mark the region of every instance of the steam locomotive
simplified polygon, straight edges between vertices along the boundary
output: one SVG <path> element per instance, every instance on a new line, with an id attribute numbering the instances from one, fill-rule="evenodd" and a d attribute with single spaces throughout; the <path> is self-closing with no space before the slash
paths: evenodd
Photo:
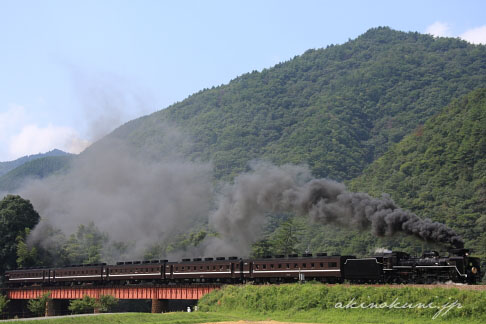
<path id="1" fill-rule="evenodd" d="M 426 252 L 419 259 L 404 252 L 388 252 L 365 258 L 336 255 L 329 256 L 325 253 L 310 254 L 267 257 L 259 259 L 242 259 L 235 257 L 230 257 L 182 259 L 179 263 L 166 260 L 119 262 L 115 265 L 97 264 L 75 265 L 59 268 L 32 268 L 12 270 L 5 273 L 6 284 L 11 287 L 26 286 L 93 285 L 205 283 L 213 282 L 224 283 L 242 283 L 246 282 L 267 283 L 294 282 L 300 280 L 313 280 L 330 283 L 341 283 L 346 280 L 355 283 L 431 283 L 448 281 L 472 284 L 476 283 L 481 279 L 480 262 L 479 258 L 471 257 L 466 249 L 453 250 L 449 257 L 440 256 L 436 251 Z"/>

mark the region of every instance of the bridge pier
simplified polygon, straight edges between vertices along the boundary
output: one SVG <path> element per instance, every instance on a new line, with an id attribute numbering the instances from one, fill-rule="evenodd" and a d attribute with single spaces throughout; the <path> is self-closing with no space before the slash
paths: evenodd
<path id="1" fill-rule="evenodd" d="M 158 313 L 167 312 L 168 310 L 168 300 L 166 299 L 152 299 L 152 302 L 151 313 Z"/>
<path id="2" fill-rule="evenodd" d="M 58 300 L 48 299 L 47 298 L 46 304 L 45 315 L 46 317 L 58 315 L 60 312 L 60 308 L 61 306 Z"/>

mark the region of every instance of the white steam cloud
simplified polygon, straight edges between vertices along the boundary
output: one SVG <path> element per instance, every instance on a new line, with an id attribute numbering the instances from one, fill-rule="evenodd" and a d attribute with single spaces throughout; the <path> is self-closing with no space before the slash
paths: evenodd
<path id="1" fill-rule="evenodd" d="M 42 241 L 43 227 L 49 225 L 69 234 L 74 232 L 79 225 L 94 222 L 99 229 L 109 234 L 110 238 L 116 241 L 135 242 L 135 250 L 131 255 L 141 257 L 146 247 L 178 232 L 182 232 L 192 226 L 196 220 L 207 217 L 212 195 L 211 168 L 209 164 L 198 164 L 182 160 L 158 161 L 144 158 L 125 145 L 115 140 L 106 140 L 94 149 L 90 149 L 74 160 L 68 173 L 30 182 L 20 192 L 21 196 L 29 199 L 42 217 L 42 221 L 34 230 L 32 234 L 33 241 Z"/>

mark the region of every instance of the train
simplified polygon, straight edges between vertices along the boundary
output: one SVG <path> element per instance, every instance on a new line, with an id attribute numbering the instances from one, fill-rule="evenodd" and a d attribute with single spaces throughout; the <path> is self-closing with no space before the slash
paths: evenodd
<path id="1" fill-rule="evenodd" d="M 468 249 L 458 249 L 450 252 L 448 256 L 442 256 L 436 251 L 425 252 L 421 257 L 412 257 L 407 253 L 398 251 L 381 253 L 360 259 L 355 256 L 329 255 L 325 253 L 280 255 L 272 256 L 256 259 L 244 259 L 236 257 L 196 258 L 174 262 L 163 260 L 118 262 L 114 265 L 108 265 L 104 263 L 79 265 L 54 268 L 30 268 L 5 271 L 5 282 L 8 287 L 31 286 L 99 285 L 175 284 L 210 283 L 224 283 L 233 284 L 250 282 L 259 283 L 281 283 L 301 281 L 318 281 L 326 283 L 341 283 L 345 282 L 356 283 L 427 283 L 452 282 L 474 284 L 481 280 L 480 258 L 471 257 Z"/>

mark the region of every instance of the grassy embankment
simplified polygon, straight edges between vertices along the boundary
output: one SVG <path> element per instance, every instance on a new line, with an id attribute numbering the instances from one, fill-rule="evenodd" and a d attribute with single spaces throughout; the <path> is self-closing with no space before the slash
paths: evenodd
<path id="1" fill-rule="evenodd" d="M 486 323 L 486 291 L 461 290 L 454 288 L 435 288 L 431 289 L 411 287 L 398 288 L 362 286 L 330 286 L 318 284 L 293 285 L 243 286 L 228 286 L 221 290 L 213 292 L 203 297 L 199 302 L 200 310 L 213 313 L 230 315 L 245 319 L 270 319 L 284 321 L 326 323 L 441 323 Z M 366 308 L 345 308 L 352 305 L 353 300 L 356 307 L 363 303 Z M 409 308 L 402 308 L 406 303 L 415 307 Z M 341 305 L 342 309 L 335 307 Z M 452 305 L 449 310 L 447 305 Z"/>
<path id="2" fill-rule="evenodd" d="M 90 316 L 52 319 L 34 322 L 37 324 L 101 324 L 122 323 L 126 324 L 151 323 L 198 323 L 245 320 L 271 320 L 293 322 L 326 323 L 332 324 L 401 323 L 419 324 L 424 323 L 486 323 L 486 291 L 461 290 L 454 288 L 435 288 L 431 289 L 411 287 L 396 288 L 361 286 L 330 286 L 318 284 L 293 285 L 239 286 L 228 286 L 221 290 L 215 291 L 203 297 L 199 303 L 199 311 L 190 313 L 146 314 L 137 313 Z M 336 309 L 336 304 L 341 303 L 343 308 L 354 301 L 355 308 L 362 303 L 367 309 Z M 413 308 L 401 308 L 405 303 L 412 304 Z M 369 305 L 373 303 L 382 307 L 373 309 Z M 454 305 L 450 310 L 444 305 Z M 21 323 L 34 323 L 33 320 Z M 396 307 L 385 307 L 394 304 Z"/>

